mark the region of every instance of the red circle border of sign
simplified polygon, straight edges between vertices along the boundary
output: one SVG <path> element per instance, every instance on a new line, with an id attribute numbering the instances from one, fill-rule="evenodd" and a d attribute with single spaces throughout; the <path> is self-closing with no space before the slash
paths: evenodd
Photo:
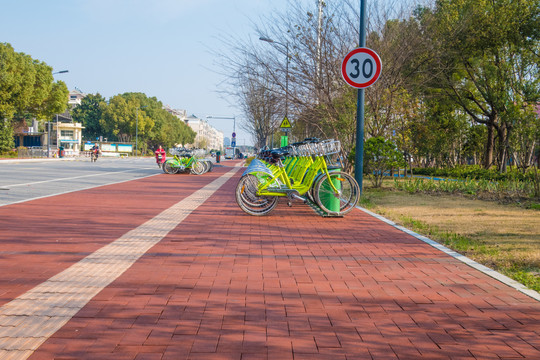
<path id="1" fill-rule="evenodd" d="M 378 54 L 369 48 L 361 47 L 362 48 L 357 48 L 349 52 L 344 59 L 342 63 L 341 70 L 342 76 L 345 81 L 351 86 L 357 88 L 364 88 L 370 86 L 377 81 L 379 77 L 381 72 L 382 66 L 381 60 Z M 377 65 L 377 71 L 375 75 L 374 75 L 372 79 L 365 83 L 357 83 L 353 81 L 346 76 L 346 65 L 348 61 L 351 57 L 358 53 L 366 53 L 373 57 Z"/>

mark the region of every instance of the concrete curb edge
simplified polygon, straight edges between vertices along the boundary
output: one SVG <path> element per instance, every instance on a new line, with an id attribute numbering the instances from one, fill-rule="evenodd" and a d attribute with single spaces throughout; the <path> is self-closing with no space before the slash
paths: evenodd
<path id="1" fill-rule="evenodd" d="M 540 293 L 526 287 L 522 284 L 510 278 L 467 257 L 454 251 L 435 241 L 397 224 L 394 222 L 364 208 L 357 206 L 358 209 L 392 226 L 397 229 L 410 235 L 426 243 L 450 256 L 487 275 L 507 285 L 532 298 L 540 302 Z"/>

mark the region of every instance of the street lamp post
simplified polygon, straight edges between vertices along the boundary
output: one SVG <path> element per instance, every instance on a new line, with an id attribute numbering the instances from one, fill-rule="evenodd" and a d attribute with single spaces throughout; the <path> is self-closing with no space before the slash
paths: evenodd
<path id="1" fill-rule="evenodd" d="M 51 123 L 49 120 L 47 123 L 47 157 L 50 157 L 50 139 Z M 68 70 L 60 70 L 62 71 L 54 72 L 53 71 L 52 75 L 59 74 L 67 73 L 70 71 Z M 58 114 L 56 114 L 57 132 L 57 143 L 59 139 L 58 136 Z"/>
<path id="2" fill-rule="evenodd" d="M 288 118 L 288 81 L 289 75 L 288 77 L 289 67 L 289 46 L 288 42 L 285 44 L 278 42 L 266 37 L 260 37 L 259 40 L 280 45 L 281 46 L 285 47 L 286 51 L 286 76 L 285 93 L 286 97 L 285 98 L 285 118 Z M 274 131 L 272 131 L 272 148 L 273 146 L 273 135 Z"/>
<path id="3" fill-rule="evenodd" d="M 234 136 L 232 137 L 234 141 L 233 144 L 234 144 L 232 147 L 234 156 L 236 155 L 235 151 L 236 145 L 236 116 L 215 116 L 209 115 L 205 118 L 210 119 L 219 119 L 232 120 L 233 122 L 233 134 Z"/>

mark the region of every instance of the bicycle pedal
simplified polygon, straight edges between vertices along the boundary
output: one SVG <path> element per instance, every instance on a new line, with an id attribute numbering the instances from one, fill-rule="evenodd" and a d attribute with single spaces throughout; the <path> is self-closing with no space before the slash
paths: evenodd
<path id="1" fill-rule="evenodd" d="M 292 202 L 290 201 L 288 201 L 287 204 L 289 207 L 292 207 Z"/>

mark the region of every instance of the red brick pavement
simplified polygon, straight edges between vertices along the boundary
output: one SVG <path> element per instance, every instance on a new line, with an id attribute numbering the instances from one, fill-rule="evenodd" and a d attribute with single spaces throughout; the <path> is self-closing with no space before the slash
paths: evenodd
<path id="1" fill-rule="evenodd" d="M 77 261 L 143 223 L 213 180 L 217 175 L 200 178 L 178 175 L 177 177 L 157 176 L 129 182 L 113 185 L 7 206 L 0 207 L 0 301 L 0 306 L 68 267 Z"/>
<path id="2" fill-rule="evenodd" d="M 70 321 L 35 352 L 32 359 L 318 359 L 540 359 L 540 303 L 444 254 L 424 243 L 358 210 L 342 218 L 321 218 L 306 206 L 297 204 L 292 209 L 281 203 L 268 217 L 254 217 L 244 214 L 235 203 L 233 192 L 239 173 L 173 231 L 114 282 L 99 294 Z M 8 269 L 12 283 L 0 287 L 3 301 L 33 284 L 38 283 L 84 254 L 92 251 L 170 205 L 172 196 L 177 202 L 200 182 L 206 183 L 225 172 L 226 168 L 216 168 L 214 172 L 200 176 L 166 175 L 63 196 L 62 202 L 84 204 L 94 211 L 115 193 L 126 201 L 124 210 L 112 219 L 98 217 L 90 227 L 81 230 L 74 218 L 62 234 L 70 242 L 57 249 L 54 238 L 45 241 L 40 237 L 19 232 L 26 252 L 33 248 L 46 254 L 2 255 L 0 270 Z M 32 256 L 31 274 L 11 269 L 13 258 Z M 52 207 L 58 199 L 52 198 L 0 209 L 5 212 L 27 207 Z M 42 227 L 53 221 L 55 214 L 51 213 L 38 219 Z M 154 194 L 150 187 L 155 182 L 163 186 L 163 193 Z M 137 200 L 139 193 L 145 192 L 143 199 Z M 110 200 L 110 208 L 119 201 Z M 1 237 L 2 249 L 7 238 Z"/>

